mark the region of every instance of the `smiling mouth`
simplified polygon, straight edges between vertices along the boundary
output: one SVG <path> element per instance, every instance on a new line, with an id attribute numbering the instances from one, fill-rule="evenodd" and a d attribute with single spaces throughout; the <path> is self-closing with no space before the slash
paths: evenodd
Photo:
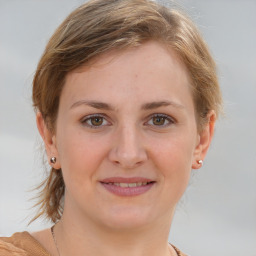
<path id="1" fill-rule="evenodd" d="M 115 177 L 117 178 L 111 178 L 100 181 L 100 184 L 109 192 L 110 192 L 115 195 L 119 196 L 123 196 L 127 197 L 132 196 L 137 196 L 145 193 L 151 189 L 156 183 L 156 181 L 148 180 L 150 179 L 138 178 L 121 178 Z"/>
<path id="2" fill-rule="evenodd" d="M 110 185 L 112 185 L 124 188 L 129 188 L 127 187 L 131 188 L 136 187 L 146 186 L 151 183 L 155 183 L 152 181 L 148 182 L 142 182 L 130 183 L 126 183 L 110 182 L 106 183 L 102 182 L 102 183 Z"/>

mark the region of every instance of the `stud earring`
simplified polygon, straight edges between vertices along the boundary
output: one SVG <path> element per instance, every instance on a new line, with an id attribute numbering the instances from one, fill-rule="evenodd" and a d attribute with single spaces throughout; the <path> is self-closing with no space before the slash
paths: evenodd
<path id="1" fill-rule="evenodd" d="M 203 160 L 199 160 L 198 163 L 199 164 L 202 166 L 203 166 Z"/>
<path id="2" fill-rule="evenodd" d="M 56 157 L 52 157 L 50 160 L 51 163 L 54 164 L 56 163 Z"/>

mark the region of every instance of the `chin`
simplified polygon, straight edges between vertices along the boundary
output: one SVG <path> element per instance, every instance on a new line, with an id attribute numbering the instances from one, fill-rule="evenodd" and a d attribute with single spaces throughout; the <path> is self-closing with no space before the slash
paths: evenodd
<path id="1" fill-rule="evenodd" d="M 131 218 L 122 218 L 124 219 L 114 220 L 108 220 L 108 221 L 104 223 L 106 228 L 118 231 L 123 230 L 127 230 L 127 231 L 131 230 L 140 229 L 147 226 L 151 222 L 148 222 L 144 220 L 137 219 Z"/>
<path id="2" fill-rule="evenodd" d="M 107 217 L 105 214 L 103 222 L 106 227 L 117 230 L 124 229 L 128 230 L 131 229 L 136 229 L 144 227 L 148 225 L 154 221 L 152 214 L 146 212 L 140 209 L 114 209 L 116 210 L 108 211 Z"/>

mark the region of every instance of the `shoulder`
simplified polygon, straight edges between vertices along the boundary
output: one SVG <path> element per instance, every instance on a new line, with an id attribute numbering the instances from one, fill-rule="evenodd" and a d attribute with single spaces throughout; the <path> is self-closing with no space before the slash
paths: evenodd
<path id="1" fill-rule="evenodd" d="M 40 244 L 37 240 L 32 237 L 28 232 L 20 232 L 14 234 L 10 237 L 0 237 L 0 256 L 50 256 Z"/>
<path id="2" fill-rule="evenodd" d="M 10 238 L 0 238 L 0 256 L 14 256 L 18 255 L 23 256 L 28 256 L 28 254 L 21 248 L 20 248 L 13 244 Z"/>

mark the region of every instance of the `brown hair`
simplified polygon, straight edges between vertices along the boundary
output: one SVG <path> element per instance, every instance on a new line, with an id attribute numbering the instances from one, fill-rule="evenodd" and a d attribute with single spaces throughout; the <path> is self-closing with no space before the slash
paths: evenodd
<path id="1" fill-rule="evenodd" d="M 207 114 L 210 110 L 214 110 L 217 116 L 221 109 L 222 101 L 216 73 L 215 63 L 210 54 L 206 45 L 192 21 L 179 11 L 169 9 L 149 0 L 93 0 L 84 4 L 72 12 L 57 29 L 49 41 L 38 65 L 33 82 L 33 100 L 36 111 L 40 111 L 49 129 L 54 130 L 55 122 L 57 117 L 60 94 L 65 83 L 66 74 L 87 63 L 95 57 L 111 50 L 124 49 L 137 46 L 149 40 L 156 40 L 174 49 L 186 66 L 190 77 L 197 117 L 198 128 L 199 132 L 207 120 Z M 60 219 L 62 214 L 62 207 L 61 200 L 64 196 L 65 188 L 61 170 L 52 169 L 50 175 L 41 185 L 40 201 L 36 204 L 41 206 L 35 219 L 44 214 L 54 222 Z"/>

